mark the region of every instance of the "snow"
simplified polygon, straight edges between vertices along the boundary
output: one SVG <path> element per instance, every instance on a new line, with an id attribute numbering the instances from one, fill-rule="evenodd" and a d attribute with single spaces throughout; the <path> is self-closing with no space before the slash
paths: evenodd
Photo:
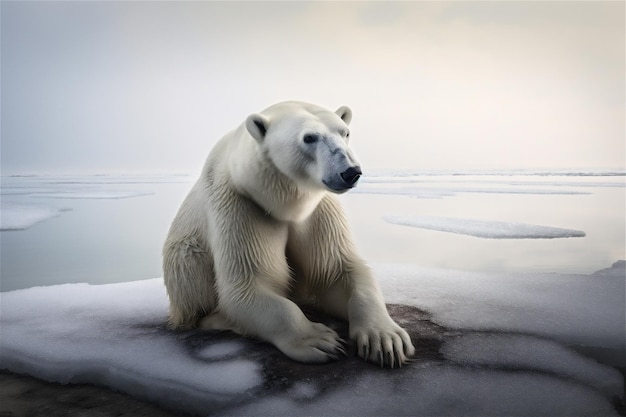
<path id="1" fill-rule="evenodd" d="M 350 382 L 350 388 L 337 390 L 317 401 L 305 401 L 287 396 L 280 398 L 272 397 L 229 411 L 229 415 L 315 415 L 326 416 L 349 415 L 388 416 L 545 416 L 617 416 L 603 396 L 576 383 L 531 373 L 511 373 L 489 370 L 476 370 L 445 366 L 430 366 L 400 378 L 392 374 L 366 375 Z"/>
<path id="2" fill-rule="evenodd" d="M 388 222 L 394 224 L 433 230 L 469 235 L 482 238 L 501 239 L 545 239 L 579 237 L 584 237 L 586 234 L 582 231 L 537 225 L 519 223 L 481 220 L 430 216 L 401 216 L 387 215 L 382 218 Z"/>
<path id="3" fill-rule="evenodd" d="M 582 345 L 624 352 L 624 281 L 626 263 L 622 261 L 593 275 L 545 274 L 501 274 L 475 273 L 386 263 L 372 265 L 388 302 L 408 304 L 425 310 L 437 325 L 445 327 L 441 337 L 441 359 L 419 360 L 401 369 L 385 370 L 355 360 L 356 373 L 344 376 L 333 364 L 304 366 L 298 374 L 290 374 L 295 383 L 282 389 L 273 388 L 268 375 L 278 371 L 276 362 L 267 362 L 256 353 L 258 342 L 222 333 L 168 332 L 164 327 L 168 302 L 162 279 L 102 285 L 70 284 L 26 289 L 0 293 L 1 309 L 0 367 L 57 382 L 88 382 L 103 385 L 180 410 L 207 415 L 407 415 L 469 416 L 494 415 L 617 416 L 611 402 L 623 396 L 623 377 L 615 368 L 578 352 L 575 346 Z"/>
<path id="4" fill-rule="evenodd" d="M 220 343 L 217 343 L 201 349 L 196 352 L 196 357 L 207 360 L 218 359 L 229 357 L 234 357 L 241 353 L 244 348 L 243 344 L 235 342 L 224 342 Z"/>
<path id="5" fill-rule="evenodd" d="M 579 381 L 583 384 L 596 387 L 605 394 L 609 396 L 620 396 L 624 387 L 621 381 L 621 375 L 616 369 L 599 367 L 597 362 L 579 355 L 551 340 L 518 334 L 500 334 L 487 332 L 462 335 L 447 342 L 441 352 L 446 358 L 458 363 L 470 366 L 484 366 L 501 367 L 505 366 L 555 374 L 571 380 Z"/>
<path id="6" fill-rule="evenodd" d="M 212 362 L 206 346 L 190 353 L 177 339 L 175 335 L 162 329 L 167 309 L 167 300 L 161 279 L 95 286 L 83 284 L 69 284 L 1 293 L 2 320 L 1 367 L 58 382 L 88 382 L 105 385 L 138 396 L 173 404 L 181 400 L 177 394 L 182 391 L 193 402 L 194 397 L 203 397 L 215 407 L 236 395 L 262 383 L 259 364 L 236 355 L 228 357 L 229 351 L 236 354 L 236 347 L 216 347 L 226 359 Z"/>
<path id="7" fill-rule="evenodd" d="M 68 210 L 51 207 L 30 205 L 3 203 L 0 209 L 0 230 L 4 231 L 15 230 L 23 230 L 47 219 L 55 217 L 59 215 L 64 211 Z"/>
<path id="8" fill-rule="evenodd" d="M 376 265 L 377 276 L 385 278 L 379 280 L 387 302 L 412 305 L 430 312 L 435 322 L 443 326 L 455 329 L 469 329 L 477 331 L 493 331 L 504 330 L 515 333 L 530 334 L 553 339 L 568 345 L 599 346 L 624 352 L 626 320 L 624 312 L 626 269 L 626 262 L 618 261 L 611 268 L 589 275 L 580 275 L 537 273 L 494 273 L 455 271 L 421 267 L 413 265 L 381 264 Z M 624 356 L 618 365 L 624 366 Z"/>

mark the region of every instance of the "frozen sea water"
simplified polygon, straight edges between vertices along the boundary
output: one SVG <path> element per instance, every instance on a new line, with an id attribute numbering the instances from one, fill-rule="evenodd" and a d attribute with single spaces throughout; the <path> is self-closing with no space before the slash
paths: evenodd
<path id="1" fill-rule="evenodd" d="M 62 209 L 54 207 L 14 204 L 7 203 L 0 206 L 0 231 L 23 230 L 45 220 L 58 216 L 64 211 L 68 211 L 68 209 Z"/>
<path id="2" fill-rule="evenodd" d="M 144 177 L 140 179 L 135 178 L 107 176 L 81 177 L 29 176 L 25 177 L 2 177 L 1 195 L 3 203 L 0 210 L 1 220 L 0 230 L 25 230 L 45 220 L 58 216 L 65 211 L 70 211 L 70 208 L 59 207 L 57 200 L 72 199 L 122 199 L 152 195 L 153 191 L 129 190 L 114 189 L 121 184 L 139 184 L 159 182 L 167 182 L 167 179 L 160 177 Z M 48 204 L 42 201 L 47 200 Z"/>
<path id="3" fill-rule="evenodd" d="M 103 175 L 99 176 L 48 176 L 2 177 L 2 207 L 0 211 L 3 231 L 0 235 L 2 245 L 1 280 L 0 287 L 3 291 L 37 285 L 47 285 L 74 282 L 104 283 L 126 281 L 132 276 L 136 279 L 152 278 L 161 275 L 160 260 L 160 248 L 176 209 L 184 197 L 193 179 L 188 176 L 145 175 L 141 176 Z"/>
<path id="4" fill-rule="evenodd" d="M 502 334 L 494 332 L 481 333 L 477 332 L 460 336 L 452 339 L 445 344 L 441 351 L 446 358 L 457 363 L 469 366 L 482 366 L 505 367 L 560 375 L 565 378 L 582 382 L 586 385 L 595 387 L 600 391 L 610 396 L 621 396 L 623 388 L 622 377 L 616 369 L 609 368 L 599 369 L 597 361 L 582 356 L 549 339 L 521 334 Z"/>
<path id="5" fill-rule="evenodd" d="M 254 353 L 259 346 L 239 337 L 211 342 L 210 334 L 189 344 L 189 334 L 169 332 L 163 328 L 167 310 L 167 296 L 161 279 L 102 285 L 70 284 L 13 291 L 1 293 L 0 367 L 57 382 L 88 382 L 103 385 L 180 410 L 207 415 L 425 415 L 465 416 L 496 415 L 606 416 L 617 415 L 612 403 L 623 398 L 624 378 L 615 368 L 579 353 L 572 346 L 583 343 L 624 352 L 623 292 L 625 265 L 624 261 L 600 274 L 516 277 L 488 274 L 468 274 L 459 271 L 433 270 L 394 264 L 375 265 L 374 272 L 379 277 L 387 300 L 423 308 L 445 329 L 441 337 L 441 359 L 421 360 L 399 370 L 383 370 L 355 359 L 349 382 L 333 372 L 333 364 L 303 367 L 300 374 L 289 377 L 293 384 L 277 389 L 269 378 L 290 360 L 283 358 L 268 363 Z M 587 306 L 582 313 L 573 314 L 580 305 Z"/>

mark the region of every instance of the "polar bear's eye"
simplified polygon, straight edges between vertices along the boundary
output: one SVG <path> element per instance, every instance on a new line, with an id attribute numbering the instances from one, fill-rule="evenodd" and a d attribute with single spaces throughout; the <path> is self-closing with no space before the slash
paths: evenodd
<path id="1" fill-rule="evenodd" d="M 314 134 L 306 134 L 303 138 L 304 143 L 309 144 L 311 144 L 317 142 L 319 139 L 318 135 Z"/>

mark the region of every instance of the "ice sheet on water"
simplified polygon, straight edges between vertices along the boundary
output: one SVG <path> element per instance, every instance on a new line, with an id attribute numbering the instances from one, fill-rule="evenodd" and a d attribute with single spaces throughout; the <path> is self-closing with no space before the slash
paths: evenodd
<path id="1" fill-rule="evenodd" d="M 541 169 L 495 169 L 455 170 L 429 169 L 425 170 L 415 169 L 380 169 L 370 170 L 366 172 L 365 178 L 372 177 L 392 177 L 433 176 L 457 176 L 461 177 L 470 176 L 527 176 L 550 177 L 622 177 L 626 176 L 626 171 L 621 167 L 616 169 L 588 169 L 584 170 L 576 169 L 559 169 L 555 170 Z"/>
<path id="2" fill-rule="evenodd" d="M 617 369 L 599 367 L 596 361 L 583 357 L 551 340 L 518 334 L 501 334 L 488 332 L 467 334 L 454 338 L 446 342 L 441 351 L 446 358 L 463 365 L 474 366 L 512 367 L 516 369 L 525 369 L 537 372 L 551 373 L 595 387 L 610 396 L 621 396 L 624 388 L 621 375 Z"/>
<path id="3" fill-rule="evenodd" d="M 605 177 L 581 177 L 574 179 L 558 177 L 514 177 L 470 176 L 444 176 L 440 177 L 429 175 L 431 176 L 401 176 L 365 177 L 360 180 L 360 185 L 374 190 L 377 185 L 399 185 L 410 184 L 450 186 L 449 184 L 455 184 L 457 189 L 464 190 L 472 190 L 472 188 L 458 188 L 460 186 L 465 187 L 469 184 L 481 184 L 482 188 L 476 190 L 486 190 L 485 186 L 503 185 L 507 188 L 500 188 L 500 192 L 512 192 L 523 189 L 518 187 L 535 187 L 535 188 L 526 189 L 528 193 L 537 193 L 544 194 L 552 192 L 558 193 L 563 191 L 551 187 L 570 187 L 574 188 L 583 187 L 595 187 L 622 188 L 626 187 L 626 182 L 623 178 Z M 489 190 L 498 191 L 498 188 L 489 188 Z M 564 194 L 570 194 L 571 191 L 566 190 Z M 540 189 L 536 187 L 544 187 Z"/>
<path id="4" fill-rule="evenodd" d="M 188 183 L 195 180 L 194 176 L 186 174 L 167 173 L 157 174 L 138 174 L 111 174 L 91 175 L 71 174 L 63 175 L 47 174 L 2 176 L 2 185 L 10 187 L 17 185 L 22 186 L 37 186 L 37 184 L 59 185 L 94 184 L 116 184 L 120 185 L 133 184 L 152 184 L 175 183 Z"/>
<path id="5" fill-rule="evenodd" d="M 382 218 L 388 222 L 394 224 L 426 229 L 468 235 L 481 238 L 500 239 L 546 239 L 580 237 L 587 235 L 582 231 L 546 226 L 510 222 L 490 221 L 473 219 L 455 218 L 431 216 L 406 216 L 386 215 Z"/>
<path id="6" fill-rule="evenodd" d="M 626 187 L 625 173 L 609 171 L 590 171 L 586 172 L 570 171 L 526 171 L 522 170 L 504 171 L 430 171 L 408 170 L 387 170 L 367 174 L 363 176 L 359 186 L 352 192 L 365 194 L 404 195 L 416 198 L 439 198 L 469 193 L 492 194 L 553 195 L 586 195 L 591 193 L 593 187 Z"/>
<path id="7" fill-rule="evenodd" d="M 451 197 L 456 195 L 455 191 L 441 188 L 437 189 L 424 187 L 414 187 L 388 188 L 370 187 L 366 184 L 362 184 L 350 192 L 356 194 L 392 195 L 402 195 L 417 198 L 434 199 L 438 199 L 446 197 Z"/>
<path id="8" fill-rule="evenodd" d="M 60 209 L 39 204 L 43 199 L 50 200 L 109 199 L 124 199 L 152 195 L 154 191 L 128 189 L 127 184 L 142 183 L 140 179 L 122 178 L 128 182 L 106 176 L 89 178 L 71 176 L 65 177 L 33 176 L 31 177 L 2 177 L 2 186 L 0 190 L 3 197 L 3 203 L 1 207 L 1 217 L 0 230 L 24 230 L 42 221 L 57 216 L 64 211 L 71 210 L 68 208 Z M 163 181 L 167 183 L 167 178 L 163 177 L 151 178 L 149 182 Z"/>
<path id="9" fill-rule="evenodd" d="M 188 177 L 178 176 L 113 176 L 109 175 L 95 176 L 42 176 L 20 177 L 2 177 L 2 188 L 1 192 L 3 196 L 44 198 L 49 199 L 120 199 L 144 196 L 155 194 L 150 190 L 142 190 L 132 189 L 137 184 L 158 184 L 188 182 Z"/>
<path id="10" fill-rule="evenodd" d="M 38 198 L 57 199 L 121 199 L 145 196 L 154 194 L 153 192 L 145 191 L 126 191 L 104 190 L 95 190 L 91 191 L 85 190 L 78 190 L 69 192 L 68 191 L 44 192 L 31 193 L 31 195 Z"/>
<path id="11" fill-rule="evenodd" d="M 624 360 L 626 318 L 624 314 L 626 263 L 619 260 L 611 268 L 589 275 L 580 275 L 537 273 L 485 273 L 425 268 L 409 264 L 376 264 L 375 270 L 387 302 L 412 305 L 432 313 L 434 321 L 446 327 L 481 331 L 504 330 L 511 332 L 537 335 L 560 341 L 569 345 L 600 346 L 621 351 L 619 366 L 625 366 Z"/>
<path id="12" fill-rule="evenodd" d="M 438 198 L 457 195 L 463 193 L 498 194 L 518 194 L 541 195 L 585 195 L 590 193 L 585 191 L 569 190 L 561 188 L 526 188 L 511 186 L 513 187 L 460 187 L 457 185 L 447 185 L 412 187 L 407 186 L 381 187 L 379 183 L 375 186 L 366 183 L 354 189 L 351 193 L 387 195 L 404 195 L 419 198 Z"/>
<path id="13" fill-rule="evenodd" d="M 1 366 L 57 382 L 88 382 L 106 385 L 138 396 L 171 404 L 182 400 L 176 396 L 182 391 L 186 399 L 193 402 L 202 396 L 214 406 L 232 401 L 232 397 L 262 383 L 259 364 L 233 354 L 237 346 L 215 347 L 213 353 L 205 351 L 190 352 L 178 341 L 175 334 L 163 331 L 167 308 L 167 297 L 161 279 L 95 286 L 83 284 L 68 284 L 50 287 L 38 287 L 1 294 L 2 321 Z M 214 362 L 207 359 L 218 354 L 227 359 Z"/>
<path id="14" fill-rule="evenodd" d="M 392 372 L 364 364 L 348 383 L 327 384 L 335 379 L 332 364 L 322 368 L 322 377 L 308 377 L 283 390 L 272 389 L 266 378 L 277 370 L 253 354 L 254 344 L 236 338 L 213 343 L 207 337 L 191 344 L 185 343 L 186 334 L 166 332 L 167 296 L 161 279 L 95 286 L 77 283 L 1 293 L 0 367 L 54 381 L 97 383 L 182 410 L 206 414 L 247 415 L 315 414 L 320 415 L 564 415 L 615 416 L 610 400 L 624 391 L 622 377 L 611 368 L 585 358 L 566 347 L 574 342 L 624 350 L 624 262 L 593 275 L 528 274 L 506 275 L 427 269 L 411 265 L 381 264 L 373 266 L 388 301 L 416 306 L 431 313 L 435 322 L 447 327 L 441 360 L 425 361 Z"/>
<path id="15" fill-rule="evenodd" d="M 337 389 L 327 395 L 312 401 L 295 398 L 291 395 L 266 397 L 245 406 L 228 410 L 228 415 L 243 416 L 255 415 L 266 416 L 311 415 L 328 416 L 345 415 L 378 416 L 519 416 L 525 417 L 542 415 L 556 416 L 617 416 L 617 414 L 601 395 L 577 383 L 538 374 L 522 372 L 516 373 L 433 364 L 400 376 L 396 373 L 367 373 L 350 382 L 350 386 Z"/>
<path id="16" fill-rule="evenodd" d="M 21 204 L 3 203 L 0 207 L 0 231 L 23 230 L 47 219 L 58 216 L 63 212 L 69 210 L 45 206 L 27 205 Z"/>

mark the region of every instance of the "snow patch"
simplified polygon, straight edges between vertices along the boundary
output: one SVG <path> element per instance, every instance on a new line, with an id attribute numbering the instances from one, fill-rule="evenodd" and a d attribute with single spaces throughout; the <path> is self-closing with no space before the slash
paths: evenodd
<path id="1" fill-rule="evenodd" d="M 624 359 L 626 318 L 624 312 L 626 265 L 620 260 L 611 268 L 589 275 L 538 273 L 496 273 L 457 271 L 422 267 L 410 264 L 374 264 L 374 269 L 387 302 L 411 305 L 433 314 L 433 321 L 448 328 L 481 331 L 502 331 L 537 335 L 571 345 L 593 346 L 611 349 L 620 353 L 621 361 L 615 365 L 622 366 L 626 364 Z"/>
<path id="2" fill-rule="evenodd" d="M 317 415 L 404 416 L 523 416 L 548 415 L 553 417 L 566 416 L 595 416 L 599 417 L 618 416 L 603 396 L 573 382 L 551 378 L 543 375 L 523 372 L 515 373 L 490 370 L 476 370 L 435 364 L 404 375 L 400 378 L 393 373 L 366 374 L 351 382 L 349 387 L 340 388 L 314 401 L 304 401 L 288 396 L 271 396 L 242 407 L 228 410 L 227 415 Z"/>
<path id="3" fill-rule="evenodd" d="M 212 338 L 208 332 L 170 332 L 165 329 L 168 301 L 162 279 L 103 285 L 69 284 L 0 293 L 1 316 L 0 367 L 57 382 L 85 382 L 103 385 L 181 410 L 208 415 L 413 415 L 466 416 L 498 415 L 605 416 L 617 415 L 610 402 L 624 394 L 620 373 L 583 356 L 568 347 L 576 344 L 620 351 L 624 357 L 624 261 L 610 268 L 591 275 L 537 274 L 490 274 L 419 268 L 413 265 L 380 264 L 373 267 L 388 302 L 412 305 L 430 312 L 433 321 L 445 327 L 441 360 L 419 361 L 401 369 L 383 370 L 359 361 L 354 375 L 334 375 L 334 364 L 301 366 L 309 370 L 293 384 L 280 389 L 281 381 L 266 379 L 277 371 L 275 361 L 268 361 L 254 351 L 257 342 L 248 342 L 233 335 L 226 339 Z"/>
<path id="4" fill-rule="evenodd" d="M 175 334 L 164 329 L 167 311 L 167 296 L 161 279 L 106 285 L 69 284 L 0 293 L 2 338 L 0 342 L 0 367 L 61 383 L 74 382 L 85 382 L 103 385 L 154 401 L 174 404 L 180 401 L 180 393 L 194 404 L 202 398 L 216 405 L 232 401 L 231 396 L 241 393 L 262 383 L 259 363 L 238 357 L 214 362 L 206 354 L 202 359 L 191 355 Z M 221 351 L 233 353 L 234 345 Z"/>
<path id="5" fill-rule="evenodd" d="M 488 367 L 506 367 L 516 369 L 524 369 L 560 375 L 569 379 L 579 381 L 586 385 L 595 386 L 609 396 L 621 396 L 624 391 L 624 385 L 622 375 L 616 369 L 601 365 L 595 361 L 584 357 L 566 348 L 551 340 L 522 335 L 489 333 L 472 333 L 455 338 L 447 342 L 443 347 L 441 353 L 448 359 L 464 365 Z"/>
<path id="6" fill-rule="evenodd" d="M 196 356 L 201 359 L 210 360 L 218 359 L 235 356 L 241 352 L 244 347 L 241 343 L 233 342 L 223 342 L 221 343 L 217 343 L 201 349 L 196 352 Z"/>

